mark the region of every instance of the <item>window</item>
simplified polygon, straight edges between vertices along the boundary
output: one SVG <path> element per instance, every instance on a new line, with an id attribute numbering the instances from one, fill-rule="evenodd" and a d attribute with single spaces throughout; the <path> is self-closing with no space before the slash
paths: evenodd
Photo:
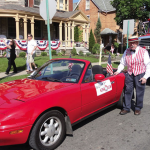
<path id="1" fill-rule="evenodd" d="M 63 0 L 60 0 L 59 5 L 59 9 L 63 10 Z"/>
<path id="2" fill-rule="evenodd" d="M 90 15 L 87 15 L 87 18 L 90 19 Z"/>
<path id="3" fill-rule="evenodd" d="M 90 65 L 87 70 L 84 77 L 83 82 L 84 83 L 88 83 L 93 81 L 93 75 L 92 70 L 92 66 Z"/>
<path id="4" fill-rule="evenodd" d="M 89 10 L 90 8 L 90 0 L 86 0 L 86 10 Z"/>
<path id="5" fill-rule="evenodd" d="M 67 0 L 65 0 L 65 9 L 66 11 L 68 7 L 68 3 Z"/>
<path id="6" fill-rule="evenodd" d="M 42 0 L 34 0 L 34 5 L 39 6 L 40 5 L 40 1 Z"/>
<path id="7" fill-rule="evenodd" d="M 35 39 L 39 40 L 40 38 L 41 40 L 41 21 L 35 20 L 34 31 L 34 35 Z"/>
<path id="8" fill-rule="evenodd" d="M 14 18 L 8 18 L 8 38 L 11 39 L 15 39 L 16 37 L 16 23 Z"/>
<path id="9" fill-rule="evenodd" d="M 25 0 L 25 7 L 28 7 L 28 0 Z"/>

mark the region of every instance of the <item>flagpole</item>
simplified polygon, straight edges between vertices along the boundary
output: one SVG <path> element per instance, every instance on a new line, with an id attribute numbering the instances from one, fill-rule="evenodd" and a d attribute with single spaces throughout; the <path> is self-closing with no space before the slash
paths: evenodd
<path id="1" fill-rule="evenodd" d="M 102 51 L 102 47 L 100 43 L 100 48 L 99 61 L 99 65 L 101 65 L 101 59 Z"/>

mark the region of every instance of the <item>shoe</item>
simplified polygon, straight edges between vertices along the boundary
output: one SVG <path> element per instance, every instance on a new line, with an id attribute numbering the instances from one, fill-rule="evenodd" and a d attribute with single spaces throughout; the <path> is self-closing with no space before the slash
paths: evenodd
<path id="1" fill-rule="evenodd" d="M 6 72 L 5 74 L 7 75 L 10 74 Z"/>
<path id="2" fill-rule="evenodd" d="M 37 67 L 35 67 L 35 70 L 37 70 Z"/>
<path id="3" fill-rule="evenodd" d="M 120 115 L 124 115 L 128 113 L 129 113 L 131 112 L 123 109 L 122 109 L 120 113 Z"/>
<path id="4" fill-rule="evenodd" d="M 140 115 L 141 114 L 141 110 L 135 110 L 134 114 L 136 115 Z"/>
<path id="5" fill-rule="evenodd" d="M 26 72 L 29 72 L 29 70 L 26 70 Z"/>
<path id="6" fill-rule="evenodd" d="M 12 72 L 15 73 L 19 73 L 16 71 Z"/>

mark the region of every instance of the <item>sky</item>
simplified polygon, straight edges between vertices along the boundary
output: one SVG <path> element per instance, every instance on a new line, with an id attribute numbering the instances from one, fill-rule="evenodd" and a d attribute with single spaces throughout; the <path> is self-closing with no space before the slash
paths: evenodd
<path id="1" fill-rule="evenodd" d="M 79 1 L 80 0 L 73 0 L 73 3 L 75 3 Z"/>

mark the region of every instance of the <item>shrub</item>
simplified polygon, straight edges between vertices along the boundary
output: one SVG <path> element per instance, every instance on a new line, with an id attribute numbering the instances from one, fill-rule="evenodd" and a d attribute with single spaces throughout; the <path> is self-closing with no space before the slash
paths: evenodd
<path id="1" fill-rule="evenodd" d="M 26 55 L 26 53 L 24 52 L 20 52 L 19 55 L 19 57 L 25 57 Z"/>
<path id="2" fill-rule="evenodd" d="M 75 48 L 73 48 L 73 51 L 72 49 L 71 53 L 73 56 L 77 55 L 77 53 Z"/>
<path id="3" fill-rule="evenodd" d="M 63 50 L 61 51 L 64 56 L 66 53 L 66 52 L 67 51 Z"/>
<path id="4" fill-rule="evenodd" d="M 55 55 L 57 55 L 56 50 L 52 50 L 51 52 L 53 57 L 54 54 Z"/>
<path id="5" fill-rule="evenodd" d="M 92 49 L 95 43 L 94 35 L 93 34 L 92 30 L 91 28 L 89 39 L 89 51 L 92 52 Z"/>
<path id="6" fill-rule="evenodd" d="M 97 54 L 99 54 L 100 50 L 100 44 L 96 43 L 96 45 L 95 43 L 92 49 L 92 52 L 95 52 Z M 93 53 L 93 54 L 94 54 L 95 53 Z"/>
<path id="7" fill-rule="evenodd" d="M 56 55 L 61 56 L 62 56 L 62 52 L 61 54 L 60 52 Z"/>
<path id="8" fill-rule="evenodd" d="M 3 54 L 3 58 L 6 53 L 5 51 Z"/>
<path id="9" fill-rule="evenodd" d="M 47 56 L 47 53 L 45 52 L 41 52 L 41 56 Z"/>
<path id="10" fill-rule="evenodd" d="M 84 56 L 83 51 L 79 51 L 79 56 Z"/>
<path id="11" fill-rule="evenodd" d="M 90 53 L 86 53 L 86 56 L 90 56 L 92 54 Z"/>

